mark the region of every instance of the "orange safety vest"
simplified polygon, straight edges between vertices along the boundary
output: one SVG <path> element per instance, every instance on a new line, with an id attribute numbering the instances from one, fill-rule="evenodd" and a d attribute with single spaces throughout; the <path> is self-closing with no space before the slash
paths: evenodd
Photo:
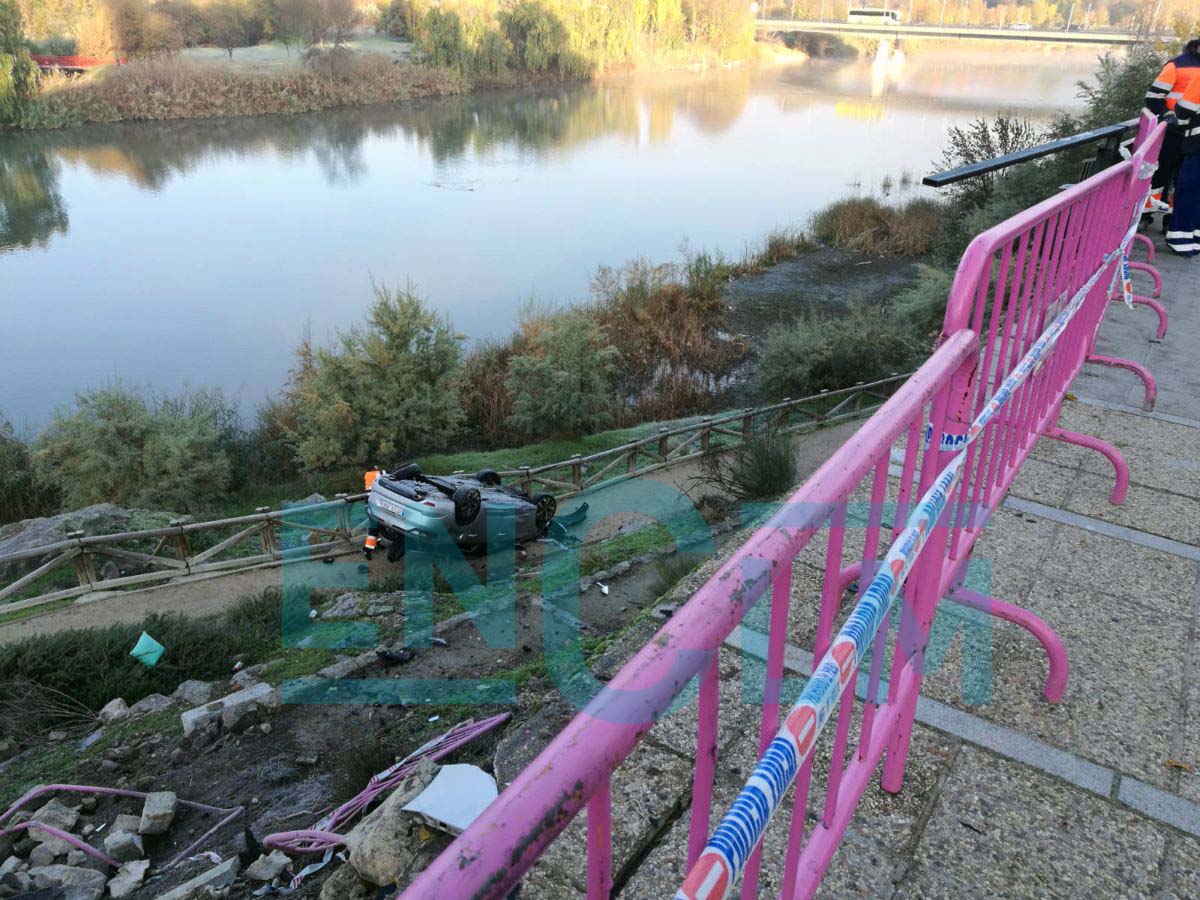
<path id="1" fill-rule="evenodd" d="M 1146 108 L 1157 116 L 1174 109 L 1194 80 L 1200 77 L 1200 56 L 1186 51 L 1166 64 L 1146 93 Z"/>
<path id="2" fill-rule="evenodd" d="M 370 491 L 375 481 L 380 474 L 378 468 L 374 468 L 364 473 L 364 491 Z"/>

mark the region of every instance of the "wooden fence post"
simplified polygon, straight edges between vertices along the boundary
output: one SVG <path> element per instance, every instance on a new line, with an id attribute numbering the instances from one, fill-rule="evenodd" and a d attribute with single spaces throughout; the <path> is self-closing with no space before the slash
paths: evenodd
<path id="1" fill-rule="evenodd" d="M 268 519 L 261 522 L 260 533 L 260 537 L 262 552 L 274 556 L 276 553 L 276 544 L 272 519 Z M 256 508 L 255 512 L 259 514 L 269 513 L 272 509 L 269 505 Z"/>
<path id="2" fill-rule="evenodd" d="M 350 540 L 349 504 L 347 499 L 350 495 L 346 493 L 337 493 L 334 498 L 340 500 L 342 504 L 337 511 L 338 529 L 341 535 L 346 541 Z"/>
<path id="3" fill-rule="evenodd" d="M 530 470 L 530 466 L 526 465 L 519 466 L 521 485 L 521 489 L 527 494 L 531 494 L 533 486 Z"/>
<path id="4" fill-rule="evenodd" d="M 168 522 L 169 527 L 179 529 L 173 538 L 178 559 L 186 564 L 190 571 L 190 563 L 188 562 L 191 555 L 189 543 L 186 534 L 182 531 L 182 526 L 186 524 L 186 519 L 175 519 Z"/>
<path id="5" fill-rule="evenodd" d="M 699 441 L 701 452 L 708 452 L 710 446 L 712 422 L 712 418 L 706 418 L 702 420 L 702 428 Z"/>
<path id="6" fill-rule="evenodd" d="M 572 482 L 576 490 L 582 490 L 583 486 L 583 473 L 582 454 L 573 454 L 571 461 L 571 474 Z"/>
<path id="7" fill-rule="evenodd" d="M 626 452 L 626 473 L 632 473 L 636 471 L 637 464 L 638 450 L 637 446 L 629 448 Z"/>
<path id="8" fill-rule="evenodd" d="M 777 428 L 782 430 L 787 428 L 790 419 L 791 407 L 790 405 L 792 401 L 791 397 L 787 397 L 782 401 L 785 405 L 780 411 L 777 424 Z"/>
<path id="9" fill-rule="evenodd" d="M 81 553 L 73 560 L 78 584 L 82 587 L 94 588 L 97 580 L 94 568 L 93 557 L 82 545 L 81 540 L 86 534 L 81 530 L 68 533 L 67 538 L 75 540 L 79 544 Z"/>
<path id="10" fill-rule="evenodd" d="M 743 414 L 741 427 L 742 435 L 742 439 L 746 440 L 749 436 L 753 428 L 753 414 L 752 410 L 747 410 Z"/>
<path id="11" fill-rule="evenodd" d="M 660 433 L 658 445 L 658 455 L 665 461 L 668 455 L 669 449 L 669 428 L 664 426 L 659 429 Z"/>

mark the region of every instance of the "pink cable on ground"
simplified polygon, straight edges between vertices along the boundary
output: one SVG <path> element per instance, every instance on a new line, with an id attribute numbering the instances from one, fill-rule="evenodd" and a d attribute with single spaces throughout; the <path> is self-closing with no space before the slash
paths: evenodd
<path id="1" fill-rule="evenodd" d="M 119 796 L 145 800 L 147 793 L 125 789 L 83 785 L 59 784 L 37 786 L 19 799 L 0 816 L 0 826 L 22 808 L 33 800 L 48 793 L 68 792 Z M 221 808 L 179 798 L 178 804 L 206 813 L 224 815 L 223 819 L 181 851 L 167 864 L 166 869 L 175 866 L 201 844 L 244 812 L 244 807 Z M 95 848 L 50 826 L 35 822 L 19 823 L 0 830 L 0 837 L 32 827 L 36 827 L 63 839 L 97 859 L 117 868 L 121 865 Z"/>
<path id="2" fill-rule="evenodd" d="M 292 855 L 314 855 L 345 845 L 345 837 L 337 832 L 338 828 L 362 812 L 380 795 L 391 791 L 413 771 L 422 759 L 438 760 L 511 718 L 512 713 L 506 712 L 479 722 L 468 720 L 458 724 L 439 737 L 430 741 L 388 769 L 372 777 L 363 791 L 331 812 L 310 829 L 282 832 L 269 835 L 262 841 L 264 848 L 271 850 L 277 849 Z"/>

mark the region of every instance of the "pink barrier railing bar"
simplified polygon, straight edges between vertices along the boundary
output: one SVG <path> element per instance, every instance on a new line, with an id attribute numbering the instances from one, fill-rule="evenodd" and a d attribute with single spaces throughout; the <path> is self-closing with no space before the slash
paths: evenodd
<path id="1" fill-rule="evenodd" d="M 882 786 L 893 793 L 901 788 L 930 627 L 940 599 L 950 599 L 1020 624 L 1041 641 L 1051 661 L 1046 697 L 1059 698 L 1066 680 L 1066 653 L 1052 629 L 1027 610 L 965 590 L 965 576 L 975 544 L 1039 437 L 1084 438 L 1056 427 L 1066 390 L 1091 351 L 1118 272 L 1112 251 L 1125 245 L 1133 211 L 1144 203 L 1147 163 L 1156 157 L 1163 130 L 1143 126 L 1132 158 L 980 235 L 966 251 L 952 290 L 940 346 L 926 364 L 808 480 L 618 673 L 499 797 L 406 891 L 409 898 L 504 897 L 581 808 L 588 809 L 588 897 L 606 897 L 623 873 L 613 872 L 611 776 L 693 678 L 699 681 L 697 741 L 686 862 L 690 871 L 706 852 L 718 749 L 718 650 L 760 598 L 770 602 L 766 670 L 758 747 L 761 757 L 776 750 L 794 560 L 807 551 L 823 555 L 823 577 L 812 653 L 817 665 L 834 662 L 808 683 L 823 689 L 821 710 L 835 734 L 818 824 L 805 834 L 813 774 L 812 755 L 797 754 L 781 897 L 807 897 L 814 892 L 880 760 L 885 758 Z M 736 844 L 743 897 L 755 896 L 761 859 L 754 839 Z M 860 583 L 853 643 L 834 633 L 845 589 L 857 577 Z M 879 552 L 904 534 L 903 558 L 909 558 L 919 536 L 923 552 L 898 573 L 880 565 Z M 725 896 L 735 885 L 734 873 L 714 865 L 701 874 L 713 875 L 706 896 Z M 815 742 L 816 716 L 789 715 L 797 745 Z M 899 593 L 899 628 L 892 629 L 893 604 L 880 597 L 879 577 L 894 579 L 884 597 Z M 848 525 L 847 506 L 869 496 L 865 524 Z M 866 698 L 857 716 L 853 684 L 861 664 L 866 670 Z M 883 666 L 890 648 L 893 660 L 882 700 Z M 1057 334 L 1028 360 L 1049 327 Z M 911 517 L 917 497 L 928 500 L 922 515 Z M 899 455 L 899 477 L 889 473 L 894 448 Z M 884 508 L 895 503 L 894 521 L 884 521 Z M 1117 472 L 1129 473 L 1114 447 Z M 989 406 L 1002 389 L 1008 401 Z"/>

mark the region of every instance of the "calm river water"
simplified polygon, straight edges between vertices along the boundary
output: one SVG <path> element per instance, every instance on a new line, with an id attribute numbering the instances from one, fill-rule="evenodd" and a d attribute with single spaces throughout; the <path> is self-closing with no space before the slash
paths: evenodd
<path id="1" fill-rule="evenodd" d="M 337 111 L 308 116 L 108 126 L 0 138 L 0 410 L 21 430 L 38 428 L 78 390 L 114 380 L 171 391 L 186 385 L 218 385 L 250 407 L 281 386 L 306 328 L 318 342 L 361 320 L 375 282 L 413 285 L 469 339 L 506 333 L 529 298 L 552 304 L 584 299 L 596 268 L 643 256 L 657 262 L 676 258 L 681 242 L 734 255 L 778 224 L 802 224 L 812 211 L 847 193 L 902 193 L 938 159 L 948 126 L 1011 109 L 1038 120 L 1077 104 L 1075 83 L 1095 68 L 1094 50 L 997 50 L 966 43 L 953 51 L 924 50 L 885 65 L 825 61 L 761 70 L 646 77 L 623 83 L 487 94 L 394 107 Z"/>

